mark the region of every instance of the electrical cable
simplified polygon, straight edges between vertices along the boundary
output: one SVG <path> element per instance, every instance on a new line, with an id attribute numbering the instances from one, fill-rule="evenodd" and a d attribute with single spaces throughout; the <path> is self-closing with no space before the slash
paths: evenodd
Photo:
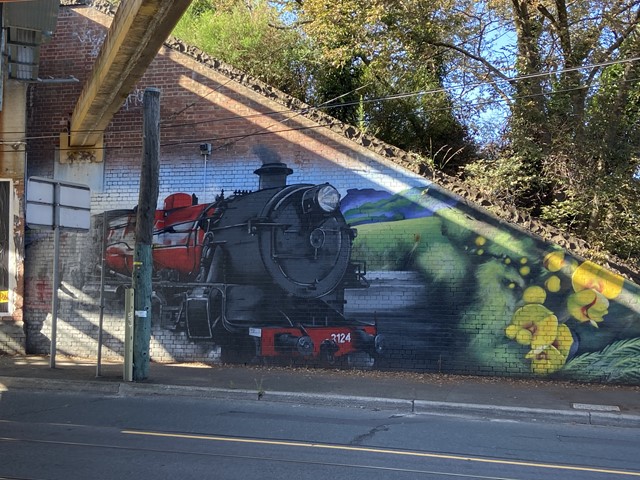
<path id="1" fill-rule="evenodd" d="M 180 124 L 166 124 L 165 127 L 174 128 L 179 128 L 239 119 L 268 116 L 281 114 L 292 113 L 292 117 L 282 120 L 285 122 L 314 110 L 321 110 L 325 108 L 343 108 L 364 103 L 375 103 L 431 94 L 444 93 L 461 88 L 466 89 L 492 85 L 505 82 L 512 83 L 517 81 L 554 75 L 591 68 L 596 68 L 640 61 L 640 56 L 626 59 L 614 60 L 586 66 L 569 68 L 553 72 L 533 74 L 515 77 L 509 79 L 481 82 L 475 82 L 470 84 L 444 87 L 436 89 L 426 90 L 396 94 L 333 105 L 329 104 L 334 101 L 364 88 L 370 84 L 361 86 L 351 91 L 329 100 L 317 106 L 310 106 L 302 108 L 297 111 L 290 108 L 277 111 L 264 112 L 247 115 L 240 115 Z M 468 103 L 460 107 L 453 106 L 423 110 L 426 113 L 439 111 L 452 108 L 471 108 L 490 104 L 507 103 L 506 99 L 498 99 L 472 103 Z M 23 143 L 27 141 L 42 139 L 58 138 L 59 134 L 44 135 L 25 137 L 21 139 L 5 140 L 0 139 L 0 144 L 8 144 Z M 512 100 L 542 96 L 584 89 L 587 86 L 582 85 L 572 88 L 546 93 L 521 96 L 511 96 Z M 75 133 L 106 133 L 106 130 L 83 130 Z M 229 78 L 227 82 L 207 94 L 203 98 L 222 88 L 233 80 Z M 118 134 L 139 133 L 139 130 L 118 131 Z M 173 118 L 187 109 L 194 106 L 194 102 L 175 114 Z M 227 138 L 237 138 L 237 136 L 221 137 L 217 140 L 223 140 Z M 5 134 L 19 134 L 24 132 L 5 132 Z M 245 138 L 254 135 L 254 133 L 244 134 Z M 16 152 L 13 150 L 0 150 L 0 152 Z M 194 144 L 198 141 L 189 141 L 184 144 Z M 631 79 L 626 82 L 634 81 L 638 79 Z M 271 128 L 267 126 L 259 130 Z M 120 147 L 103 147 L 107 148 L 122 148 Z M 73 148 L 59 150 L 74 150 Z"/>

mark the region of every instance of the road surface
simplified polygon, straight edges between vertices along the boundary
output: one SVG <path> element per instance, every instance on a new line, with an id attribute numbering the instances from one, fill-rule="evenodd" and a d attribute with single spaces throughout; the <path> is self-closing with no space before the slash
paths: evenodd
<path id="1" fill-rule="evenodd" d="M 16 390 L 2 393 L 0 399 L 0 478 L 33 480 L 234 479 L 347 479 L 351 480 L 404 479 L 470 479 L 531 480 L 640 478 L 640 435 L 637 429 L 492 420 L 460 416 L 412 415 L 358 408 L 327 408 L 259 401 L 231 401 L 185 397 L 123 397 L 78 393 L 32 392 Z"/>

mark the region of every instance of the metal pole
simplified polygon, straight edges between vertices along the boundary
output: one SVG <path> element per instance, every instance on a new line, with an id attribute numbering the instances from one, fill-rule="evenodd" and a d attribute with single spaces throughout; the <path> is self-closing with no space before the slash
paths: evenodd
<path id="1" fill-rule="evenodd" d="M 54 184 L 54 199 L 53 204 L 54 216 L 53 226 L 54 232 L 54 251 L 53 268 L 52 291 L 52 319 L 51 330 L 50 353 L 50 368 L 56 368 L 57 332 L 58 295 L 59 279 L 59 252 L 60 236 L 59 213 L 60 184 Z"/>
<path id="2" fill-rule="evenodd" d="M 203 196 L 201 204 L 206 202 L 207 194 L 207 155 L 206 153 L 202 156 L 204 156 L 204 168 L 203 189 Z"/>
<path id="3" fill-rule="evenodd" d="M 99 304 L 100 302 L 99 326 L 98 337 L 97 356 L 96 377 L 101 377 L 101 365 L 103 337 L 103 330 L 104 308 L 105 308 L 104 301 L 105 266 L 106 242 L 106 234 L 107 230 L 106 226 L 107 220 L 106 210 L 103 214 L 102 232 L 101 253 L 101 264 L 100 287 L 100 297 Z"/>
<path id="4" fill-rule="evenodd" d="M 125 321 L 124 354 L 123 376 L 123 380 L 130 382 L 133 381 L 133 366 L 134 332 L 134 290 L 131 286 L 125 289 Z"/>

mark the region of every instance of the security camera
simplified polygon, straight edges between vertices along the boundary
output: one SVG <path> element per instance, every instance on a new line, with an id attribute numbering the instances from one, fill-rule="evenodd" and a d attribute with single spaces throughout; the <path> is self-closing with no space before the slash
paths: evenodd
<path id="1" fill-rule="evenodd" d="M 199 145 L 201 155 L 210 155 L 212 151 L 212 145 L 209 143 L 204 143 Z"/>

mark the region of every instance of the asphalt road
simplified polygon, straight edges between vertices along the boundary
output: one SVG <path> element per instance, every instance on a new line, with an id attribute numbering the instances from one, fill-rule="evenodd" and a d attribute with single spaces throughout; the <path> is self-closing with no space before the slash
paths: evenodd
<path id="1" fill-rule="evenodd" d="M 14 391 L 2 392 L 0 399 L 0 478 L 37 480 L 166 479 L 350 479 L 505 479 L 530 480 L 640 478 L 640 436 L 637 429 L 580 425 L 487 420 L 452 416 L 411 415 L 354 408 L 325 408 L 283 403 L 251 402 L 179 397 L 119 397 L 80 393 Z"/>

